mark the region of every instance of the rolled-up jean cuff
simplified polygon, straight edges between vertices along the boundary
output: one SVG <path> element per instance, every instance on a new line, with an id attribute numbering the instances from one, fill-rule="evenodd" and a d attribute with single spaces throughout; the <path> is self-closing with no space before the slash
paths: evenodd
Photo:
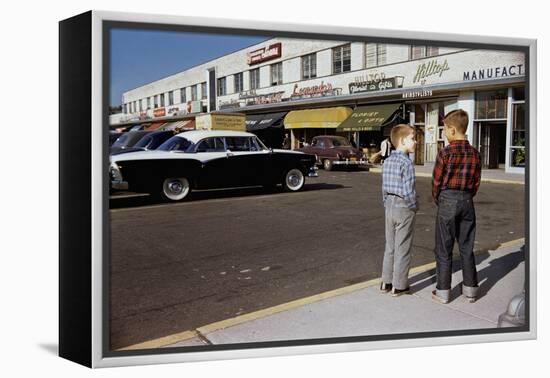
<path id="1" fill-rule="evenodd" d="M 450 294 L 451 290 L 445 290 L 437 289 L 436 287 L 436 295 L 440 298 L 446 301 L 450 301 Z"/>
<path id="2" fill-rule="evenodd" d="M 472 287 L 464 285 L 462 285 L 462 294 L 467 297 L 474 298 L 478 296 L 479 287 Z"/>

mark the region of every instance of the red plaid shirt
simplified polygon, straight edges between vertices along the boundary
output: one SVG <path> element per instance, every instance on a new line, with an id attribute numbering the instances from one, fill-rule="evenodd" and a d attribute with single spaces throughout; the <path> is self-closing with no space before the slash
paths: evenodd
<path id="1" fill-rule="evenodd" d="M 433 198 L 437 202 L 441 191 L 447 189 L 466 191 L 471 192 L 474 196 L 477 192 L 480 184 L 481 172 L 481 161 L 479 152 L 469 144 L 468 140 L 457 140 L 452 142 L 446 147 L 439 151 L 433 172 L 432 193 Z"/>

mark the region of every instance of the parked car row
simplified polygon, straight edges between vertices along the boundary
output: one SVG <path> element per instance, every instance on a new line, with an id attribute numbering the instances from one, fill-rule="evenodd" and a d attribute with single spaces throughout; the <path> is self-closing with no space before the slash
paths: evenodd
<path id="1" fill-rule="evenodd" d="M 332 170 L 334 166 L 346 166 L 351 167 L 368 166 L 368 161 L 361 150 L 353 146 L 345 137 L 325 135 L 323 136 L 317 136 L 312 139 L 311 145 L 303 147 L 297 150 L 299 151 L 316 156 L 316 164 L 320 165 L 326 170 Z"/>
<path id="2" fill-rule="evenodd" d="M 112 188 L 149 193 L 169 201 L 180 201 L 186 199 L 193 189 L 208 189 L 229 188 L 259 185 L 270 188 L 281 185 L 285 191 L 296 192 L 303 188 L 306 176 L 317 177 L 315 155 L 302 152 L 267 148 L 256 135 L 247 132 L 194 130 L 171 136 L 160 143 L 161 139 L 167 137 L 163 132 L 150 133 L 138 143 L 127 142 L 128 139 L 133 139 L 135 135 L 129 135 L 119 142 L 120 151 L 111 155 L 109 172 Z M 115 144 L 125 135 L 123 133 Z"/>

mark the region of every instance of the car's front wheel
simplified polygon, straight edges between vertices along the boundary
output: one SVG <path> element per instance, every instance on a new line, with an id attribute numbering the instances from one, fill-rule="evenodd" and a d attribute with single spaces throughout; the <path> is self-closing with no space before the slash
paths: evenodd
<path id="1" fill-rule="evenodd" d="M 283 187 L 285 191 L 291 191 L 293 192 L 301 190 L 304 186 L 305 180 L 304 174 L 298 168 L 293 168 L 288 171 L 285 175 L 283 183 Z"/>
<path id="2" fill-rule="evenodd" d="M 176 177 L 172 178 L 167 178 L 163 181 L 162 186 L 162 190 L 161 195 L 164 200 L 173 201 L 181 201 L 188 197 L 191 191 L 190 183 L 188 179 L 184 177 Z"/>

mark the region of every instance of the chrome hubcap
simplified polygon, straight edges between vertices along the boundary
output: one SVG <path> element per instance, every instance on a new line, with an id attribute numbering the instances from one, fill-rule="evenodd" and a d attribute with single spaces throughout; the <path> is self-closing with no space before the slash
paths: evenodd
<path id="1" fill-rule="evenodd" d="M 168 199 L 177 201 L 182 199 L 186 197 L 190 190 L 190 184 L 186 178 L 171 178 L 165 180 L 163 184 L 163 190 L 164 194 Z"/>
<path id="2" fill-rule="evenodd" d="M 300 188 L 303 183 L 304 178 L 302 173 L 298 170 L 294 169 L 287 174 L 287 186 L 291 189 L 296 189 Z"/>
<path id="3" fill-rule="evenodd" d="M 179 181 L 173 181 L 168 184 L 168 186 L 169 190 L 174 194 L 180 194 L 183 190 L 183 186 L 181 182 Z"/>

